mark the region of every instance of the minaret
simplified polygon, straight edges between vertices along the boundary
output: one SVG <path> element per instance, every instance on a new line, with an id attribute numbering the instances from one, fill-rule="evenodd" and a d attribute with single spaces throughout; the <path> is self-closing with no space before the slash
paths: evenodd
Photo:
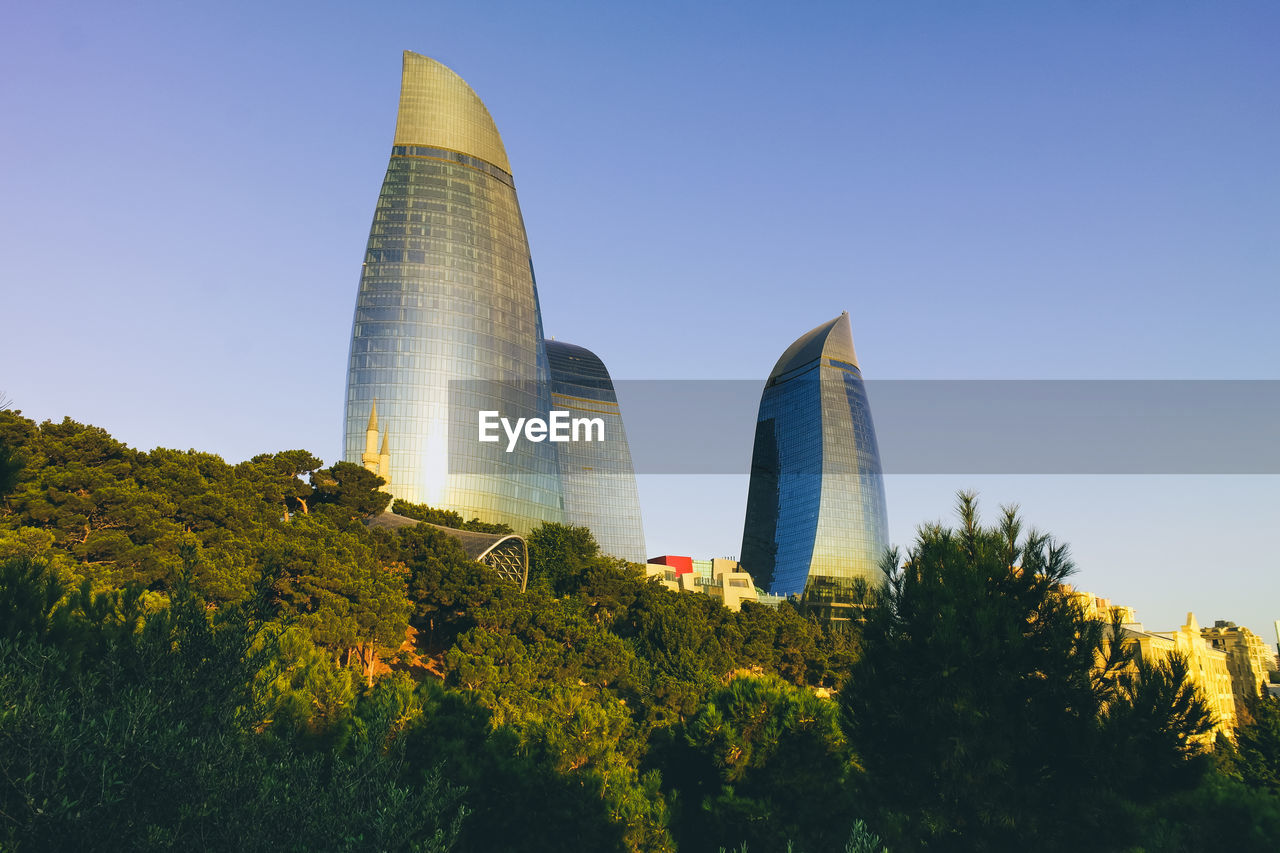
<path id="1" fill-rule="evenodd" d="M 383 431 L 381 450 L 378 457 L 378 462 L 377 473 L 384 479 L 385 483 L 381 490 L 388 491 L 391 484 L 389 442 L 389 428 Z"/>
<path id="2" fill-rule="evenodd" d="M 365 450 L 361 457 L 361 461 L 364 467 L 375 474 L 379 474 L 380 463 L 381 459 L 378 450 L 378 425 L 376 403 L 376 397 L 373 402 L 366 432 Z"/>

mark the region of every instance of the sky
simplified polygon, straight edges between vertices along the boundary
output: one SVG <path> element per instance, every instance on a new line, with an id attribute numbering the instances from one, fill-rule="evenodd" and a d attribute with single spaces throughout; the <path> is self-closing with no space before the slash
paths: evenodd
<path id="1" fill-rule="evenodd" d="M 1280 8 L 1273 3 L 1063 2 L 750 3 L 222 2 L 215 4 L 50 2 L 11 8 L 0 37 L 0 281 L 5 327 L 0 389 L 28 417 L 93 422 L 134 447 L 194 447 L 234 460 L 301 446 L 332 462 L 339 458 L 347 350 L 361 259 L 393 134 L 402 50 L 430 55 L 456 70 L 485 101 L 506 143 L 526 221 L 547 334 L 593 349 L 617 379 L 763 380 L 788 343 L 847 309 L 864 376 L 871 379 L 1280 379 L 1280 51 Z M 908 546 L 919 522 L 950 518 L 957 489 L 976 489 L 991 520 L 1002 503 L 1018 503 L 1027 521 L 1071 544 L 1080 587 L 1133 607 L 1150 630 L 1175 630 L 1193 610 L 1202 624 L 1228 618 L 1273 641 L 1280 612 L 1280 475 L 891 474 L 886 478 L 891 540 Z M 739 553 L 747 477 L 646 474 L 639 478 L 649 551 L 708 557 Z M 756 413 L 705 410 L 673 417 L 751 422 Z"/>

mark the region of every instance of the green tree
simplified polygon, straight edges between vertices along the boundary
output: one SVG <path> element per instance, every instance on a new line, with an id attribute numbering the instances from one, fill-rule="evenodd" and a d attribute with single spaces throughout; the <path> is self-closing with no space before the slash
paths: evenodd
<path id="1" fill-rule="evenodd" d="M 664 725 L 686 719 L 698 710 L 710 690 L 741 663 L 732 653 L 740 644 L 733 614 L 710 596 L 673 593 L 655 582 L 645 584 L 633 604 L 615 621 L 615 632 L 629 641 L 648 669 L 648 683 L 645 706 L 652 725 Z"/>
<path id="2" fill-rule="evenodd" d="M 302 477 L 311 477 L 324 463 L 306 450 L 292 450 L 277 453 L 256 455 L 249 463 L 262 474 L 259 480 L 262 498 L 272 504 L 279 503 L 286 518 L 293 512 L 300 511 L 305 514 L 309 511 L 308 503 L 313 491 L 309 483 L 304 481 Z"/>
<path id="3" fill-rule="evenodd" d="M 454 536 L 426 525 L 398 529 L 383 554 L 407 567 L 408 574 L 408 596 L 412 607 L 411 622 L 419 632 L 419 646 L 425 651 L 434 653 L 450 647 L 459 633 L 475 625 L 473 610 L 494 596 L 502 582 L 491 569 L 469 558 Z"/>
<path id="4" fill-rule="evenodd" d="M 357 658 L 368 681 L 372 681 L 376 650 L 397 650 L 403 641 L 411 609 L 406 593 L 406 577 L 402 570 L 382 566 L 369 546 L 354 534 L 312 516 L 296 516 L 292 522 L 271 533 L 263 543 L 260 560 L 270 576 L 270 601 L 276 616 L 303 627 L 315 643 L 347 656 L 347 662 Z"/>
<path id="5" fill-rule="evenodd" d="M 503 523 L 485 522 L 476 517 L 468 521 L 464 521 L 461 515 L 453 511 L 434 508 L 424 504 L 417 504 L 397 498 L 392 505 L 392 511 L 397 514 L 429 523 L 457 529 L 496 534 L 509 534 L 515 532 L 510 526 Z"/>
<path id="6" fill-rule="evenodd" d="M 1192 790 L 1168 794 L 1137 810 L 1132 837 L 1138 840 L 1126 849 L 1127 853 L 1154 851 L 1161 853 L 1198 853 L 1209 850 L 1229 850 L 1241 853 L 1273 853 L 1280 833 L 1280 797 L 1218 773 L 1210 773 Z"/>
<path id="7" fill-rule="evenodd" d="M 311 478 L 314 489 L 312 499 L 313 504 L 334 507 L 339 513 L 339 517 L 347 519 L 363 519 L 381 512 L 391 500 L 390 494 L 379 490 L 386 483 L 382 478 L 359 465 L 347 462 L 339 462 L 329 468 L 314 472 Z"/>
<path id="8" fill-rule="evenodd" d="M 50 597 L 22 593 L 16 586 L 46 587 L 48 579 L 27 570 L 0 573 L 0 600 L 33 600 L 19 636 L 0 640 L 0 846 L 7 849 L 94 850 L 212 849 L 217 850 L 447 850 L 459 827 L 458 792 L 429 771 L 409 771 L 399 717 L 374 701 L 363 715 L 358 732 L 341 750 L 314 752 L 277 736 L 255 733 L 254 673 L 273 653 L 274 645 L 258 643 L 263 627 L 251 609 L 224 608 L 211 620 L 206 605 L 180 576 L 171 607 L 148 612 L 139 626 L 137 608 L 83 614 L 74 627 L 82 634 L 83 661 L 74 660 L 62 628 L 39 624 L 39 614 Z"/>
<path id="9" fill-rule="evenodd" d="M 1237 729 L 1232 773 L 1250 787 L 1268 792 L 1280 798 L 1280 701 L 1267 693 L 1253 697 L 1247 706 L 1253 721 Z"/>
<path id="10" fill-rule="evenodd" d="M 0 433 L 0 501 L 5 498 L 11 493 L 18 483 L 19 475 L 25 464 L 22 456 L 18 448 L 10 444 L 6 436 Z"/>
<path id="11" fill-rule="evenodd" d="M 1188 678 L 1188 663 L 1182 655 L 1176 655 L 1154 663 L 1138 657 L 1134 662 L 1135 671 L 1120 673 L 1115 681 L 1119 691 L 1101 710 L 1101 739 L 1108 751 L 1108 759 L 1117 769 L 1110 782 L 1128 781 L 1128 800 L 1148 802 L 1169 794 L 1194 788 L 1209 767 L 1210 759 L 1204 752 L 1204 739 L 1213 729 L 1213 715 L 1194 684 Z"/>
<path id="12" fill-rule="evenodd" d="M 558 595 L 566 594 L 577 589 L 590 569 L 597 565 L 600 556 L 599 547 L 589 529 L 584 527 L 551 523 L 544 523 L 533 530 L 527 538 L 530 564 L 530 584 L 548 589 Z"/>
<path id="13" fill-rule="evenodd" d="M 837 704 L 774 677 L 740 677 L 710 694 L 704 706 L 685 724 L 676 726 L 656 750 L 665 785 L 669 787 L 678 806 L 673 829 L 682 849 L 708 850 L 744 842 L 748 849 L 783 850 L 790 841 L 800 850 L 834 850 L 845 838 L 854 814 L 846 778 L 851 769 L 846 740 L 839 726 Z"/>
<path id="14" fill-rule="evenodd" d="M 1065 546 L 1033 531 L 1024 537 L 1015 511 L 1007 508 L 998 528 L 980 528 L 974 496 L 961 493 L 958 529 L 924 526 L 901 567 L 896 552 L 886 559 L 888 586 L 881 602 L 867 613 L 862 653 L 840 695 L 844 727 L 866 772 L 861 787 L 874 805 L 892 847 L 937 846 L 949 849 L 1078 848 L 1082 831 L 1098 844 L 1120 825 L 1121 804 L 1133 786 L 1151 785 L 1188 758 L 1183 745 L 1199 731 L 1205 707 L 1171 672 L 1142 672 L 1126 693 L 1117 678 L 1132 654 L 1118 644 L 1105 643 L 1106 625 L 1086 619 L 1063 585 L 1072 568 Z M 1137 719 L 1168 734 L 1124 753 L 1121 739 Z"/>
<path id="15" fill-rule="evenodd" d="M 45 422 L 32 435 L 26 451 L 29 460 L 26 473 L 9 500 L 18 524 L 44 528 L 54 534 L 57 545 L 72 554 L 98 582 L 119 586 L 134 583 L 157 589 L 180 564 L 177 552 L 184 539 L 182 528 L 172 520 L 176 508 L 167 496 L 151 493 L 139 485 L 134 475 L 143 458 L 99 428 L 82 425 L 68 419 L 58 424 Z"/>
<path id="16" fill-rule="evenodd" d="M 492 711 L 494 723 L 515 734 L 522 755 L 603 803 L 611 820 L 623 829 L 621 841 L 631 850 L 665 850 L 672 844 L 666 829 L 666 811 L 656 775 L 640 773 L 640 759 L 645 748 L 644 729 L 635 719 L 642 704 L 641 667 L 631 646 L 598 622 L 578 596 L 556 598 L 536 587 L 523 595 L 508 584 L 494 589 L 494 595 L 470 611 L 476 626 L 458 636 L 456 643 L 444 656 L 447 685 L 463 691 Z"/>
<path id="17" fill-rule="evenodd" d="M 857 632 L 851 625 L 822 623 L 813 618 L 804 616 L 788 601 L 782 602 L 775 608 L 748 601 L 744 603 L 735 620 L 741 644 L 734 654 L 742 661 L 776 673 L 793 684 L 838 688 L 843 682 L 845 674 L 857 656 Z"/>
<path id="18" fill-rule="evenodd" d="M 486 853 L 503 850 L 555 853 L 566 850 L 621 851 L 628 849 L 624 839 L 624 826 L 612 817 L 600 779 L 579 774 L 560 774 L 530 754 L 518 732 L 507 726 L 494 724 L 491 712 L 466 693 L 444 689 L 428 681 L 418 687 L 423 717 L 407 733 L 409 765 L 428 769 L 440 763 L 446 776 L 467 787 L 464 801 L 471 814 L 462 828 L 456 848 L 464 853 Z"/>
<path id="19" fill-rule="evenodd" d="M 353 668 L 339 666 L 330 651 L 316 645 L 303 627 L 295 625 L 279 631 L 265 633 L 257 650 L 270 646 L 273 652 L 253 678 L 255 727 L 331 745 L 345 743 L 352 735 L 362 680 Z"/>
<path id="20" fill-rule="evenodd" d="M 233 468 L 212 454 L 158 448 L 150 453 L 138 453 L 114 440 L 102 430 L 68 420 L 36 426 L 10 413 L 0 413 L 0 434 L 20 448 L 27 462 L 9 504 L 13 511 L 5 522 L 15 540 L 32 544 L 34 530 L 51 536 L 52 554 L 72 562 L 71 572 L 101 588 L 137 584 L 159 591 L 166 590 L 181 565 L 181 548 L 195 544 L 203 551 L 205 571 L 195 581 L 200 591 L 218 602 L 239 602 L 249 595 L 260 570 L 249 559 L 265 528 L 280 523 L 282 510 L 268 501 L 273 474 L 246 463 Z"/>

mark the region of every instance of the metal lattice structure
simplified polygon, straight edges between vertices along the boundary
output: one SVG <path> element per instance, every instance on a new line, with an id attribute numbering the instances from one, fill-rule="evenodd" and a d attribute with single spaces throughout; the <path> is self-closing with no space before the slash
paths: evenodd
<path id="1" fill-rule="evenodd" d="M 519 585 L 522 592 L 526 589 L 528 573 L 528 554 L 527 543 L 523 538 L 513 534 L 504 537 L 494 544 L 481 556 L 477 560 L 493 569 L 502 577 Z"/>
<path id="2" fill-rule="evenodd" d="M 517 534 L 494 534 L 463 530 L 421 521 L 384 510 L 366 522 L 368 526 L 392 530 L 424 524 L 448 534 L 457 541 L 469 558 L 489 567 L 505 580 L 517 584 L 522 592 L 526 591 L 529 568 L 527 540 Z"/>

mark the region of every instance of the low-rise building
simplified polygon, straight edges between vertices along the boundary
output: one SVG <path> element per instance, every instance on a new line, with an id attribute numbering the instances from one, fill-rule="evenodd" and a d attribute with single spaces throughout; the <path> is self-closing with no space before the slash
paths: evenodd
<path id="1" fill-rule="evenodd" d="M 1115 604 L 1111 600 L 1069 587 L 1065 588 L 1086 618 L 1107 623 L 1107 646 L 1111 641 L 1117 622 L 1122 643 L 1136 647 L 1142 660 L 1151 663 L 1163 662 L 1176 652 L 1187 661 L 1187 679 L 1199 689 L 1214 716 L 1215 727 L 1205 739 L 1206 745 L 1211 744 L 1217 733 L 1222 732 L 1230 736 L 1241 722 L 1238 712 L 1240 703 L 1227 652 L 1213 643 L 1205 634 L 1213 629 L 1201 629 L 1193 613 L 1188 613 L 1186 623 L 1174 632 L 1148 631 L 1138 619 L 1134 608 Z M 1137 670 L 1135 664 L 1130 667 L 1131 673 Z"/>
<path id="2" fill-rule="evenodd" d="M 1275 669 L 1275 658 L 1266 642 L 1247 628 L 1238 626 L 1233 622 L 1217 620 L 1212 628 L 1201 628 L 1201 636 L 1215 648 L 1225 652 L 1234 690 L 1237 716 L 1241 721 L 1250 720 L 1248 705 L 1250 701 L 1264 691 L 1269 681 L 1269 673 Z"/>
<path id="3" fill-rule="evenodd" d="M 1149 661 L 1164 660 L 1172 651 L 1181 654 L 1187 661 L 1188 677 L 1200 690 L 1215 718 L 1214 736 L 1219 730 L 1230 737 L 1238 725 L 1236 697 L 1226 652 L 1215 648 L 1202 637 L 1200 627 L 1193 613 L 1187 613 L 1187 623 L 1174 632 L 1144 632 L 1144 636 L 1135 636 L 1133 640 L 1141 646 L 1144 659 Z"/>
<path id="4" fill-rule="evenodd" d="M 725 558 L 716 558 L 709 560 L 695 560 L 687 556 L 665 555 L 649 559 L 646 569 L 647 576 L 657 578 L 669 589 L 676 592 L 697 592 L 707 594 L 718 599 L 733 612 L 740 610 L 742 601 L 761 601 L 761 593 L 757 590 L 750 574 L 744 571 L 737 561 Z M 776 606 L 775 596 L 767 596 L 771 600 L 762 602 Z"/>
<path id="5" fill-rule="evenodd" d="M 1149 663 L 1164 662 L 1176 652 L 1187 662 L 1187 679 L 1198 688 L 1214 718 L 1214 728 L 1204 739 L 1204 746 L 1210 746 L 1219 731 L 1231 737 L 1238 724 L 1237 703 L 1226 652 L 1215 648 L 1201 636 L 1201 629 L 1193 613 L 1187 613 L 1187 621 L 1179 630 L 1168 632 L 1148 631 L 1142 623 L 1137 621 L 1133 608 L 1113 605 L 1108 599 L 1097 598 L 1086 593 L 1073 592 L 1072 596 L 1082 607 L 1087 618 L 1107 622 L 1104 656 L 1113 640 L 1117 620 L 1121 644 L 1136 647 L 1140 659 Z M 1129 665 L 1127 674 L 1137 673 L 1136 661 Z"/>
<path id="6" fill-rule="evenodd" d="M 1086 618 L 1092 620 L 1110 622 L 1118 618 L 1121 623 L 1127 625 L 1139 625 L 1134 608 L 1120 605 L 1114 605 L 1110 599 L 1097 596 L 1087 592 L 1079 591 L 1067 585 L 1066 588 L 1073 601 L 1081 608 Z"/>

